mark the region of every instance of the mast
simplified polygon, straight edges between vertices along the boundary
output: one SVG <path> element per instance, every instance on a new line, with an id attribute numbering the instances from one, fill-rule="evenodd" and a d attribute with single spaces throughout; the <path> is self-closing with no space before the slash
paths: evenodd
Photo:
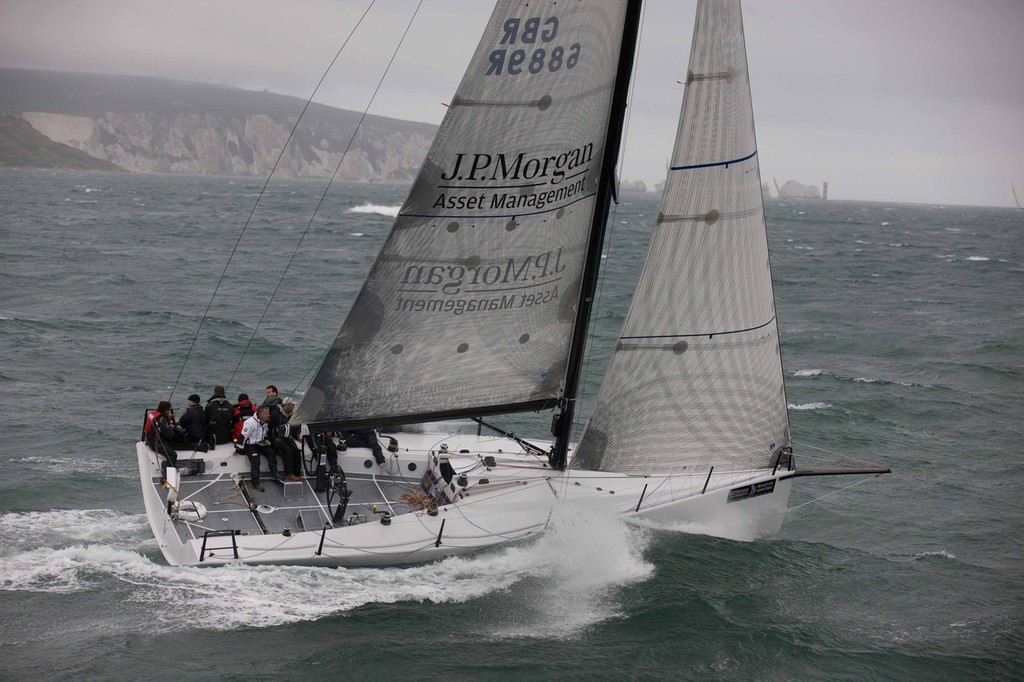
<path id="1" fill-rule="evenodd" d="M 627 8 L 615 84 L 612 99 L 612 106 L 602 164 L 603 178 L 598 190 L 585 268 L 583 273 L 563 392 L 558 411 L 553 418 L 551 431 L 555 439 L 549 458 L 551 465 L 559 470 L 565 467 L 578 393 L 587 333 L 600 264 L 606 227 L 615 180 L 615 170 L 620 151 L 630 79 L 633 67 L 640 20 L 641 0 L 629 0 Z"/>

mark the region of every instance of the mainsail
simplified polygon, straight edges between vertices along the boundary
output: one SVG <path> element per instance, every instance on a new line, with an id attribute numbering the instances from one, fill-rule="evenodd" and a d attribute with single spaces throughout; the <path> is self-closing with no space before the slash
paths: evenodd
<path id="1" fill-rule="evenodd" d="M 658 219 L 643 271 L 594 408 L 573 461 L 574 467 L 631 473 L 678 473 L 714 467 L 718 470 L 770 466 L 790 440 L 772 286 L 740 6 L 738 0 L 699 1 L 679 128 Z"/>
<path id="2" fill-rule="evenodd" d="M 505 1 L 499 2 L 408 197 L 349 314 L 293 420 L 331 429 L 509 412 L 553 406 L 561 396 L 601 174 L 611 170 L 602 166 L 627 4 Z"/>

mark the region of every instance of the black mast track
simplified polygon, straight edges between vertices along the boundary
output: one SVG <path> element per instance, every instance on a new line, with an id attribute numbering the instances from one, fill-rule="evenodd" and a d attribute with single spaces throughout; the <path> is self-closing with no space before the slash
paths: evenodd
<path id="1" fill-rule="evenodd" d="M 629 0 L 626 12 L 624 28 L 610 114 L 610 119 L 601 167 L 602 181 L 599 185 L 586 262 L 582 280 L 562 399 L 552 429 L 555 442 L 549 457 L 552 466 L 559 469 L 565 467 L 574 417 L 591 310 L 596 286 L 608 215 L 615 182 L 615 170 L 620 150 L 630 81 L 634 61 L 641 14 L 641 0 Z"/>

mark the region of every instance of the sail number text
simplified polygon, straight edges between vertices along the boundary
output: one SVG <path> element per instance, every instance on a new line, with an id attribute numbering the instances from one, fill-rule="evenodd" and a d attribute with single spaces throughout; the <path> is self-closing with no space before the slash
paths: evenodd
<path id="1" fill-rule="evenodd" d="M 536 74 L 544 70 L 551 72 L 574 68 L 579 61 L 581 46 L 577 42 L 567 48 L 561 45 L 551 45 L 557 36 L 558 28 L 558 17 L 531 17 L 526 19 L 514 18 L 507 19 L 502 26 L 503 32 L 500 45 L 510 45 L 492 51 L 489 56 L 487 75 L 519 75 L 525 72 Z M 525 47 L 515 47 L 518 43 Z"/>

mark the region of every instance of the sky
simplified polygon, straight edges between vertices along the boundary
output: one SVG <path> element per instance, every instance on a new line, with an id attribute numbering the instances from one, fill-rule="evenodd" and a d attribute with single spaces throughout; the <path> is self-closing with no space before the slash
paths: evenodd
<path id="1" fill-rule="evenodd" d="M 762 179 L 817 184 L 828 180 L 830 198 L 920 203 L 1013 206 L 1012 183 L 1024 200 L 1024 0 L 745 0 L 743 10 Z M 0 66 L 152 76 L 235 86 L 308 98 L 371 0 L 0 0 Z M 482 0 L 424 0 L 369 113 L 439 124 L 489 17 L 493 3 Z M 677 124 L 695 12 L 695 0 L 648 0 L 645 7 L 621 176 L 653 185 L 663 178 Z M 321 87 L 316 101 L 362 112 L 416 7 L 418 0 L 377 0 Z"/>

